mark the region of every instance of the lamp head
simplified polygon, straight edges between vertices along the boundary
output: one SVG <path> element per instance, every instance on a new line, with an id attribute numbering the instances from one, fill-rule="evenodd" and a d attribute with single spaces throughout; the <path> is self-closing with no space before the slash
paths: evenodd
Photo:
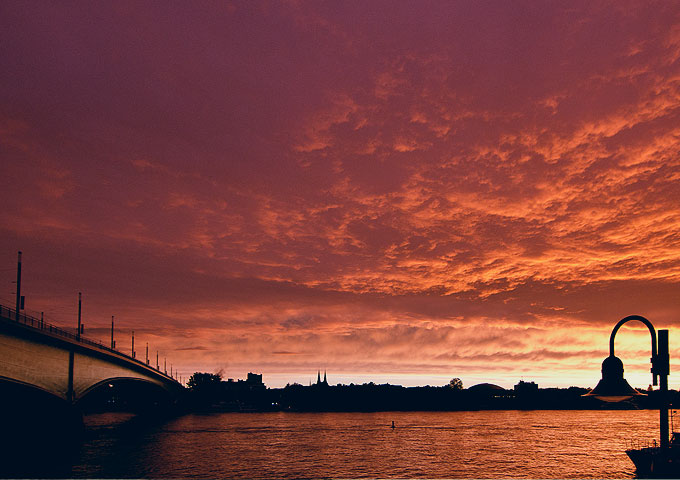
<path id="1" fill-rule="evenodd" d="M 624 370 L 622 361 L 616 356 L 611 355 L 602 362 L 602 378 L 594 389 L 583 396 L 592 396 L 606 402 L 617 402 L 629 399 L 635 396 L 644 395 L 631 387 L 623 377 Z"/>

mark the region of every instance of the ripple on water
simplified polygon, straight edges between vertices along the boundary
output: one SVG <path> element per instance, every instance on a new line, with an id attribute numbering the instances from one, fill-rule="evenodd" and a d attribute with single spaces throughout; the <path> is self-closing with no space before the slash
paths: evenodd
<path id="1" fill-rule="evenodd" d="M 87 434 L 78 459 L 71 472 L 73 477 L 232 478 L 435 478 L 590 478 L 633 477 L 634 471 L 624 452 L 627 439 L 632 437 L 653 438 L 657 435 L 658 419 L 654 411 L 490 411 L 478 412 L 412 412 L 301 414 L 291 413 L 188 415 L 159 424 L 137 421 L 132 417 L 101 416 L 86 419 Z M 392 420 L 398 428 L 390 428 Z"/>

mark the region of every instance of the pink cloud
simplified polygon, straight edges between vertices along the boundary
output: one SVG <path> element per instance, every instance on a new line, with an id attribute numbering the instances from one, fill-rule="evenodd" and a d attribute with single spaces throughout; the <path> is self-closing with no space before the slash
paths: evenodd
<path id="1" fill-rule="evenodd" d="M 638 312 L 667 327 L 677 323 L 680 256 L 677 246 L 680 164 L 677 11 L 669 5 L 575 4 L 456 5 L 377 2 L 336 7 L 318 4 L 231 4 L 213 8 L 119 4 L 72 9 L 45 5 L 4 5 L 0 19 L 0 57 L 7 73 L 0 80 L 0 175 L 3 179 L 0 248 L 6 287 L 0 298 L 9 302 L 15 251 L 25 251 L 27 296 L 31 310 L 48 312 L 56 322 L 72 323 L 74 292 L 86 292 L 89 331 L 104 336 L 111 315 L 119 316 L 121 332 L 134 329 L 185 369 L 224 369 L 237 377 L 250 369 L 280 375 L 315 371 L 322 363 L 347 375 L 446 375 L 458 371 L 478 378 L 487 370 L 530 372 L 543 378 L 596 378 L 610 326 L 622 316 Z M 644 339 L 627 347 L 637 363 L 644 355 Z"/>

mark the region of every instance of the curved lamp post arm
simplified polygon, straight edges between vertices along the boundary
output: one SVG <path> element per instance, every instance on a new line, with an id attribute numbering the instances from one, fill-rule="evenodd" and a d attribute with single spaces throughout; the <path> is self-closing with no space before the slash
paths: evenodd
<path id="1" fill-rule="evenodd" d="M 651 338 L 651 343 L 652 355 L 651 359 L 653 378 L 653 385 L 657 386 L 657 376 L 660 372 L 657 371 L 657 336 L 654 327 L 648 319 L 638 315 L 631 315 L 624 318 L 618 322 L 612 331 L 610 338 L 610 356 L 614 356 L 614 344 L 615 336 L 620 327 L 626 323 L 633 320 L 638 320 L 647 326 L 650 332 Z"/>

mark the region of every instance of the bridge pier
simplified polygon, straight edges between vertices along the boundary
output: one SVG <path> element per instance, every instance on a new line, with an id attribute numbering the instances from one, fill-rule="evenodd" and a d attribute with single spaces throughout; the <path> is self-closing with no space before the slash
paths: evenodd
<path id="1" fill-rule="evenodd" d="M 66 395 L 67 401 L 72 405 L 75 399 L 74 392 L 74 366 L 75 354 L 73 350 L 69 351 L 68 369 L 67 390 Z"/>
<path id="2" fill-rule="evenodd" d="M 79 407 L 44 391 L 24 384 L 3 380 L 0 384 L 0 423 L 2 427 L 2 434 L 0 438 L 0 450 L 2 454 L 0 465 L 0 478 L 37 478 L 58 474 L 66 478 L 71 477 L 71 466 L 84 430 L 83 419 Z"/>

